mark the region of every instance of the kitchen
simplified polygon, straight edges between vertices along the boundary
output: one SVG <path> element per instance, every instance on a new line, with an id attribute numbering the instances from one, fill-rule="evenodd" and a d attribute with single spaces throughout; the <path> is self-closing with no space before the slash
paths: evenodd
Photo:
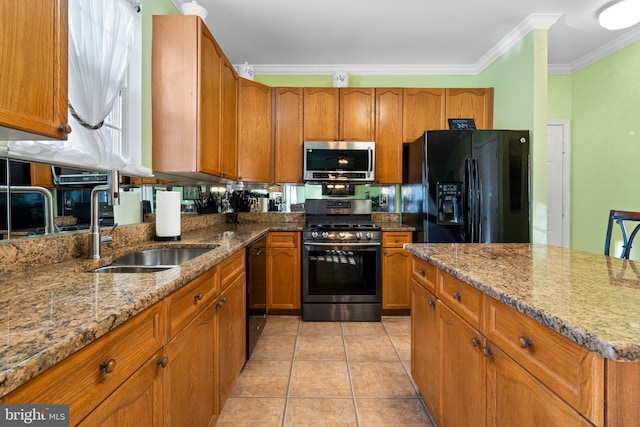
<path id="1" fill-rule="evenodd" d="M 594 236 L 593 230 L 600 230 L 605 221 L 598 217 L 596 210 L 589 202 L 590 198 L 594 192 L 598 194 L 602 197 L 616 197 L 616 193 L 601 188 L 602 183 L 593 181 L 593 164 L 594 159 L 601 160 L 606 153 L 603 153 L 599 150 L 593 150 L 598 153 L 585 158 L 585 153 L 581 153 L 578 148 L 574 147 L 573 155 L 585 162 L 584 170 L 582 166 L 583 162 L 576 165 L 573 169 L 575 185 L 576 190 L 571 194 L 578 199 L 573 207 L 572 212 L 580 212 L 573 224 L 578 229 L 574 233 L 576 241 L 575 247 L 579 249 L 591 248 L 591 251 L 597 253 L 601 252 L 602 239 L 599 233 Z M 549 109 L 563 107 L 565 108 L 555 117 L 564 113 L 569 117 L 571 113 L 576 114 L 574 125 L 574 132 L 580 132 L 573 137 L 580 137 L 582 141 L 594 140 L 588 135 L 583 135 L 590 132 L 581 127 L 579 114 L 586 105 L 591 105 L 599 111 L 597 117 L 592 117 L 593 112 L 589 111 L 586 115 L 589 121 L 593 121 L 598 124 L 609 115 L 616 111 L 623 116 L 629 113 L 627 110 L 621 111 L 617 108 L 613 108 L 616 104 L 610 105 L 609 97 L 602 93 L 593 93 L 597 90 L 589 84 L 590 78 L 598 78 L 591 75 L 601 71 L 596 67 L 593 69 L 588 69 L 583 72 L 577 72 L 573 79 L 566 76 L 560 76 L 554 81 L 551 75 L 549 78 L 550 88 L 553 84 L 557 88 L 556 92 L 550 91 L 550 97 L 556 96 L 560 93 L 564 95 L 560 97 L 558 102 L 549 102 Z M 539 237 L 536 233 L 544 233 L 542 225 L 544 220 L 537 214 L 536 203 L 540 203 L 544 197 L 536 197 L 536 192 L 540 191 L 541 186 L 536 184 L 542 182 L 535 179 L 541 179 L 543 184 L 542 174 L 536 172 L 536 166 L 541 168 L 540 162 L 536 162 L 536 147 L 533 154 L 533 187 L 534 197 L 532 198 L 534 207 L 532 220 L 534 225 L 534 241 L 537 241 Z M 621 147 L 629 147 L 628 135 L 610 135 L 602 136 L 602 131 L 594 132 L 599 141 L 607 140 L 607 148 L 616 147 L 619 143 Z M 633 167 L 625 168 L 624 161 L 631 161 L 632 156 L 622 156 L 621 158 L 617 158 L 615 163 L 611 159 L 611 164 L 617 165 L 608 171 L 614 176 L 622 170 L 633 170 Z M 498 90 L 500 86 L 497 84 L 485 83 L 487 84 L 473 84 L 477 87 L 483 87 L 496 86 L 496 98 L 505 92 Z M 615 89 L 615 93 L 625 97 L 629 96 L 626 92 L 616 86 L 615 88 L 607 87 L 611 90 Z M 370 81 L 366 82 L 367 77 L 359 77 L 364 81 L 361 85 L 374 87 L 378 85 Z M 608 73 L 607 80 L 620 84 L 625 80 L 622 78 L 610 78 Z M 584 101 L 583 96 L 592 96 L 597 98 L 597 103 Z M 616 72 L 621 72 L 624 76 L 627 72 L 631 73 L 632 67 L 623 72 L 619 66 L 612 67 Z M 156 7 L 169 9 L 173 6 L 167 5 L 163 6 L 149 5 L 145 5 L 149 9 Z M 494 113 L 496 119 L 494 122 L 495 127 L 500 127 L 498 121 L 500 116 Z M 420 86 L 429 87 L 434 85 L 425 82 L 424 84 L 416 83 L 416 86 Z M 567 98 L 573 97 L 577 99 L 571 104 L 567 105 Z M 620 60 L 619 55 L 609 60 L 615 61 L 616 66 Z M 623 194 L 619 196 L 621 201 L 630 199 Z M 403 87 L 408 85 L 398 81 L 397 86 Z M 586 203 L 581 209 L 577 210 L 574 206 L 581 207 L 579 203 Z M 542 104 L 546 106 L 546 95 L 544 100 L 537 100 Z M 537 129 L 535 126 L 525 125 L 521 127 L 528 128 Z M 607 166 L 607 161 L 597 163 L 602 166 Z M 611 201 L 603 204 L 615 204 L 616 200 Z M 277 78 L 266 76 L 265 80 Z M 585 95 L 584 91 L 585 88 L 590 88 Z M 352 75 L 352 81 L 356 81 L 356 77 Z M 447 87 L 456 87 L 456 84 L 452 84 Z M 145 113 L 150 115 L 150 109 Z M 496 109 L 500 103 L 496 102 Z M 615 121 L 620 119 L 620 117 L 616 117 Z M 609 73 L 611 67 L 607 67 Z M 574 105 L 571 111 L 570 105 Z M 546 75 L 546 64 L 545 66 L 545 77 Z M 538 130 L 539 135 L 543 133 Z M 546 121 L 546 114 L 543 120 Z M 609 131 L 616 131 L 614 128 Z M 147 14 L 144 19 L 148 19 Z M 273 86 L 278 86 L 278 84 L 273 84 Z M 608 88 L 600 89 L 604 91 Z M 633 112 L 633 107 L 629 111 Z M 580 188 L 584 188 L 581 193 Z M 531 87 L 528 83 L 527 87 Z"/>

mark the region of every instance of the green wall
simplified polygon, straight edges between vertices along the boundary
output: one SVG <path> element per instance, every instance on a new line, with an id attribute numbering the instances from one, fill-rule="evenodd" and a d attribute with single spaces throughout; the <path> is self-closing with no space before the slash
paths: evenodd
<path id="1" fill-rule="evenodd" d="M 573 74 L 569 84 L 558 85 L 571 95 L 571 244 L 572 248 L 598 253 L 602 253 L 608 213 L 610 209 L 640 211 L 640 192 L 638 188 L 640 181 L 640 81 L 640 42 L 636 42 Z"/>

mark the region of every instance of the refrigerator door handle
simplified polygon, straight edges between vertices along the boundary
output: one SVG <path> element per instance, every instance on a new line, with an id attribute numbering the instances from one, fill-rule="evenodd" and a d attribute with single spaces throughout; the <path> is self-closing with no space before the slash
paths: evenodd
<path id="1" fill-rule="evenodd" d="M 477 238 L 476 242 L 479 243 L 482 241 L 482 222 L 481 218 L 482 214 L 482 184 L 480 178 L 478 163 L 477 159 L 473 159 L 474 171 L 474 179 L 476 196 L 475 197 L 475 205 L 476 211 L 475 215 L 477 234 Z"/>
<path id="2" fill-rule="evenodd" d="M 474 186 L 472 168 L 472 159 L 465 159 L 465 185 L 466 189 L 467 209 L 467 218 L 466 222 L 468 230 L 469 235 L 467 239 L 468 242 L 474 242 L 475 232 L 475 222 L 474 218 L 475 214 L 474 199 Z"/>

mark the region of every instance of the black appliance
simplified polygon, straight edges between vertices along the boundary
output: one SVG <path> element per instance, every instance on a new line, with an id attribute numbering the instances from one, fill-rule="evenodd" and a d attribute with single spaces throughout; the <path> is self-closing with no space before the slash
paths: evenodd
<path id="1" fill-rule="evenodd" d="M 247 329 L 247 355 L 246 359 L 249 360 L 252 352 L 256 345 L 266 323 L 266 237 L 262 237 L 247 246 L 246 253 L 246 262 L 247 268 L 246 281 L 246 305 L 247 319 L 246 323 Z"/>
<path id="2" fill-rule="evenodd" d="M 403 144 L 403 191 L 402 200 L 403 222 L 416 228 L 414 241 L 433 242 L 462 242 L 481 243 L 504 242 L 530 242 L 529 217 L 529 132 L 525 130 L 465 130 L 461 131 L 426 131 L 417 141 Z"/>
<path id="3" fill-rule="evenodd" d="M 380 321 L 382 296 L 381 287 L 381 230 L 371 220 L 372 200 L 340 199 L 306 199 L 305 204 L 307 223 L 303 231 L 302 268 L 302 319 L 308 321 Z"/>
<path id="4" fill-rule="evenodd" d="M 303 165 L 305 182 L 314 182 L 318 183 L 339 181 L 340 182 L 375 182 L 375 142 L 322 141 L 305 141 Z"/>

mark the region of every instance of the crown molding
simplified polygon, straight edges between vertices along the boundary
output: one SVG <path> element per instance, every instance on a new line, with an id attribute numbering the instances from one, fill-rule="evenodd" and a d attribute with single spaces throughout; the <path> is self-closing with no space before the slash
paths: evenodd
<path id="1" fill-rule="evenodd" d="M 638 27 L 624 34 L 607 43 L 601 47 L 591 52 L 570 64 L 571 69 L 571 73 L 578 71 L 619 50 L 639 40 L 640 40 L 640 27 Z"/>

